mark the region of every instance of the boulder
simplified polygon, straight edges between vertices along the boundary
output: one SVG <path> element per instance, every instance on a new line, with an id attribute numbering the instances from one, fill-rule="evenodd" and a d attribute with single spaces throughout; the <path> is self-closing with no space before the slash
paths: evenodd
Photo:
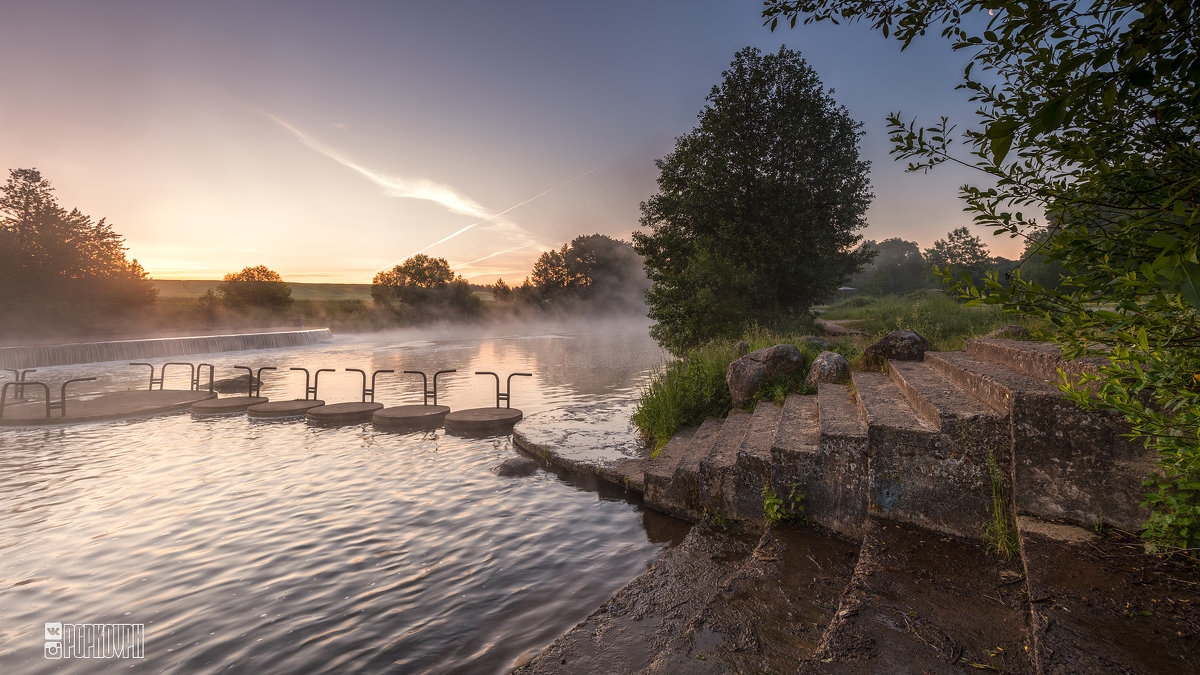
<path id="1" fill-rule="evenodd" d="M 797 339 L 797 343 L 810 345 L 822 350 L 827 350 L 833 347 L 834 344 L 823 338 L 812 335 L 806 335 Z"/>
<path id="2" fill-rule="evenodd" d="M 1031 337 L 1030 332 L 1022 326 L 1014 324 L 1010 324 L 995 329 L 985 335 L 984 338 L 995 339 L 1001 338 L 1014 339 L 1027 339 Z"/>
<path id="3" fill-rule="evenodd" d="M 877 367 L 885 365 L 888 360 L 921 361 L 925 352 L 932 347 L 931 343 L 912 329 L 900 331 L 893 331 L 875 343 L 867 347 L 863 352 L 864 361 L 868 366 Z"/>
<path id="4" fill-rule="evenodd" d="M 532 459 L 524 457 L 513 457 L 506 460 L 491 470 L 497 475 L 503 477 L 522 477 L 531 475 L 535 473 L 540 466 Z"/>
<path id="5" fill-rule="evenodd" d="M 805 381 L 811 384 L 828 383 L 846 383 L 850 377 L 849 363 L 843 356 L 835 352 L 825 351 L 816 356 Z"/>
<path id="6" fill-rule="evenodd" d="M 251 378 L 256 387 L 262 383 L 251 375 L 240 375 L 238 376 L 216 380 L 213 382 L 213 389 L 218 392 L 223 393 L 246 394 L 248 390 L 247 378 Z M 201 387 L 202 389 L 204 384 L 202 381 Z"/>
<path id="7" fill-rule="evenodd" d="M 798 346 L 787 344 L 782 344 L 752 352 L 731 363 L 727 370 L 726 379 L 734 406 L 741 407 L 747 405 L 760 388 L 769 381 L 779 376 L 790 376 L 803 366 L 803 358 Z"/>

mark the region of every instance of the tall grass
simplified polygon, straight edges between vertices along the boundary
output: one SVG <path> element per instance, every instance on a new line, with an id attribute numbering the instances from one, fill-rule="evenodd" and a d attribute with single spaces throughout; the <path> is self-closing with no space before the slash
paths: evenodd
<path id="1" fill-rule="evenodd" d="M 950 294 L 928 290 L 922 290 L 901 297 L 889 296 L 874 298 L 855 296 L 831 306 L 822 314 L 823 318 L 838 320 L 845 319 L 854 320 L 852 326 L 875 338 L 894 330 L 912 329 L 930 341 L 937 350 L 945 351 L 962 349 L 967 339 L 981 336 L 994 329 L 1007 324 L 1019 324 L 1034 332 L 1043 325 L 1035 319 L 1006 313 L 997 306 L 969 306 Z"/>
<path id="2" fill-rule="evenodd" d="M 661 365 L 643 388 L 639 402 L 632 419 L 635 425 L 657 453 L 680 428 L 700 425 L 706 417 L 725 417 L 733 407 L 726 380 L 728 365 L 743 354 L 735 340 L 717 340 L 689 351 L 681 358 Z M 800 340 L 800 333 L 778 333 L 754 325 L 744 333 L 741 339 L 747 352 L 781 344 L 796 344 L 801 350 L 803 363 L 793 376 L 766 383 L 751 406 L 759 400 L 773 400 L 780 405 L 789 392 L 811 393 L 811 387 L 804 382 L 808 367 L 821 348 Z M 851 359 L 858 355 L 855 346 L 839 345 L 832 348 Z"/>

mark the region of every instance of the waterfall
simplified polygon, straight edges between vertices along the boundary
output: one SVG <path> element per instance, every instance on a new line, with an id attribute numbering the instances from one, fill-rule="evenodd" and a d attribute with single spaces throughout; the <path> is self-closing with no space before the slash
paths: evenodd
<path id="1" fill-rule="evenodd" d="M 241 334 L 146 339 L 9 347 L 0 347 L 0 368 L 26 368 L 133 359 L 144 359 L 191 354 L 275 348 L 307 345 L 331 339 L 332 335 L 328 328 L 317 329 Z"/>

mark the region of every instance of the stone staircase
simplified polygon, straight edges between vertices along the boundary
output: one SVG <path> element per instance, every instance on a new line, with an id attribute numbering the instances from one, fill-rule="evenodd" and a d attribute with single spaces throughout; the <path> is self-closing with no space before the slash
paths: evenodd
<path id="1" fill-rule="evenodd" d="M 815 396 L 790 395 L 782 407 L 766 402 L 677 434 L 654 459 L 625 462 L 625 486 L 641 486 L 644 505 L 702 524 L 638 579 L 517 672 L 802 672 L 825 673 L 924 672 L 1200 672 L 1200 576 L 1194 567 L 1149 573 L 1137 539 L 1111 529 L 1099 537 L 1091 531 L 1097 522 L 1135 532 L 1147 514 L 1137 505 L 1154 457 L 1123 437 L 1120 419 L 1074 408 L 1054 386 L 1060 375 L 1087 372 L 1088 362 L 1060 362 L 1050 345 L 1004 340 L 973 340 L 963 352 L 926 353 L 923 362 L 890 362 L 887 373 L 855 372 L 850 385 L 822 384 Z M 1022 559 L 1010 562 L 985 552 L 979 540 L 996 494 L 1014 510 Z M 764 527 L 763 488 L 786 500 L 800 493 L 806 519 L 822 528 Z"/>
<path id="2" fill-rule="evenodd" d="M 1153 467 L 1153 458 L 1138 444 L 1122 437 L 1122 421 L 1104 413 L 1079 411 L 1057 390 L 1058 370 L 1074 365 L 1052 359 L 1046 345 L 1008 340 L 973 340 L 964 352 L 928 352 L 923 362 L 890 361 L 888 373 L 854 372 L 851 385 L 821 384 L 817 396 L 789 395 L 783 407 L 761 402 L 751 415 L 737 410 L 724 420 L 708 419 L 697 429 L 679 433 L 644 469 L 644 503 L 650 507 L 694 521 L 712 517 L 760 526 L 763 520 L 763 487 L 770 487 L 778 497 L 800 493 L 808 519 L 843 534 L 859 536 L 867 514 L 969 538 L 978 538 L 993 507 L 993 489 L 1012 501 L 1021 513 L 1089 525 L 1100 522 L 1135 531 L 1148 514 L 1139 506 L 1142 480 Z"/>

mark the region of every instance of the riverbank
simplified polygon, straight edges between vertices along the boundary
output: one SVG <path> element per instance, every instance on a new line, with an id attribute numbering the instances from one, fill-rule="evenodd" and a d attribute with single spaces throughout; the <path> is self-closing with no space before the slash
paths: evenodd
<path id="1" fill-rule="evenodd" d="M 671 612 L 643 613 L 620 592 L 591 618 L 524 666 L 528 672 L 573 672 L 590 667 L 598 653 L 614 660 L 608 669 L 667 673 L 686 664 L 697 672 L 773 670 L 772 645 L 802 631 L 815 637 L 792 653 L 802 672 L 890 672 L 917 664 L 929 672 L 956 672 L 967 667 L 1019 672 L 1189 672 L 1200 669 L 1200 569 L 1191 558 L 1148 555 L 1134 534 L 1147 513 L 1140 505 L 1141 482 L 1154 460 L 1123 436 L 1119 420 L 1073 408 L 1051 382 L 1072 363 L 1057 360 L 1044 345 L 1007 340 L 975 340 L 962 352 L 926 352 L 923 362 L 891 362 L 888 374 L 855 371 L 852 386 L 822 384 L 817 396 L 790 396 L 782 408 L 764 400 L 751 415 L 739 411 L 677 434 L 654 459 L 632 430 L 614 447 L 612 432 L 622 421 L 612 414 L 603 426 L 605 453 L 588 452 L 587 408 L 554 412 L 552 426 L 531 415 L 514 429 L 514 445 L 539 461 L 624 487 L 647 506 L 717 530 L 741 544 L 700 545 L 693 564 L 667 559 L 625 588 L 635 599 L 645 586 L 664 598 L 680 592 L 691 608 L 683 618 Z M 819 527 L 811 537 L 850 538 L 858 552 L 848 582 L 818 573 L 792 592 L 757 567 L 762 558 L 787 557 L 772 539 L 784 524 L 777 517 L 805 519 Z M 797 606 L 816 583 L 841 585 L 835 609 L 822 619 L 799 620 Z M 653 577 L 682 565 L 711 566 L 716 558 L 734 560 L 716 584 L 690 584 L 691 573 L 663 583 Z M 602 614 L 627 606 L 638 626 L 630 638 Z M 776 609 L 738 616 L 746 602 Z"/>

